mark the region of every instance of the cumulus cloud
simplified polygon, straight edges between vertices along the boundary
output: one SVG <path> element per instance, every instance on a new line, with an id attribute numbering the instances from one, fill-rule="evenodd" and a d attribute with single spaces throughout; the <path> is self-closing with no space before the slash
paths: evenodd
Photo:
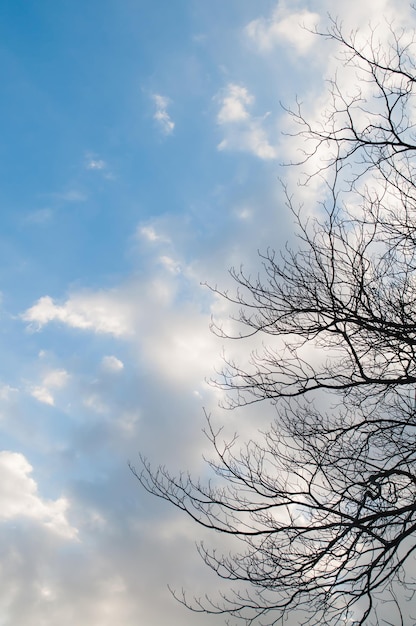
<path id="1" fill-rule="evenodd" d="M 128 335 L 132 330 L 131 310 L 120 299 L 117 294 L 110 291 L 104 292 L 82 293 L 74 295 L 61 305 L 56 303 L 50 296 L 43 296 L 31 307 L 21 314 L 21 319 L 28 323 L 31 328 L 38 330 L 47 324 L 53 322 L 60 322 L 70 327 L 85 330 L 89 330 L 101 334 L 108 334 L 118 337 Z"/>
<path id="2" fill-rule="evenodd" d="M 260 51 L 266 53 L 270 52 L 275 47 L 289 44 L 299 55 L 306 55 L 316 40 L 314 36 L 308 31 L 314 29 L 319 20 L 319 15 L 305 9 L 297 10 L 289 9 L 284 2 L 279 2 L 271 16 L 267 18 L 263 17 L 258 18 L 250 22 L 246 27 L 246 34 L 255 44 Z"/>
<path id="3" fill-rule="evenodd" d="M 153 94 L 152 98 L 154 103 L 155 109 L 154 113 L 153 118 L 157 123 L 159 127 L 163 134 L 169 135 L 173 132 L 175 125 L 170 116 L 167 110 L 170 103 L 170 99 L 166 97 L 159 94 Z"/>
<path id="4" fill-rule="evenodd" d="M 76 538 L 77 530 L 71 526 L 67 519 L 66 514 L 69 504 L 66 498 L 60 498 L 56 500 L 44 500 L 39 496 L 37 483 L 30 475 L 34 470 L 23 454 L 9 451 L 0 451 L 0 519 L 7 520 L 24 517 L 29 518 L 43 525 L 57 534 L 70 539 Z"/>
<path id="5" fill-rule="evenodd" d="M 217 123 L 223 128 L 225 136 L 218 146 L 218 150 L 235 150 L 248 152 L 263 160 L 275 159 L 277 155 L 276 149 L 270 142 L 263 124 L 268 117 L 268 113 L 261 118 L 252 117 L 247 107 L 254 103 L 254 97 L 245 86 L 229 83 L 225 89 L 216 97 L 220 104 L 219 111 L 217 115 Z"/>

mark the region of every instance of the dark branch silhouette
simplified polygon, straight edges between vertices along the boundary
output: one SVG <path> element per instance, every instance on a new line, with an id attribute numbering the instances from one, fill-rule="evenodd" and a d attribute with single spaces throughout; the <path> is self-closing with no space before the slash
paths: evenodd
<path id="1" fill-rule="evenodd" d="M 356 71 L 356 83 L 352 94 L 335 79 L 329 83 L 331 104 L 318 125 L 307 121 L 300 105 L 289 113 L 306 148 L 299 162 L 321 159 L 315 176 L 320 176 L 327 190 L 315 218 L 307 218 L 288 191 L 285 196 L 296 221 L 299 245 L 276 254 L 272 249 L 261 255 L 263 269 L 254 280 L 241 269 L 231 271 L 239 289 L 222 295 L 240 309 L 235 318 L 243 329 L 236 339 L 258 335 L 263 343 L 244 366 L 229 359 L 216 384 L 228 392 L 230 408 L 267 400 L 276 405 L 276 421 L 254 441 L 239 445 L 237 438 L 225 443 L 208 418 L 206 433 L 215 452 L 212 483 L 201 482 L 186 474 L 174 478 L 163 466 L 154 471 L 144 458 L 137 478 L 148 491 L 170 502 L 205 527 L 230 536 L 230 555 L 200 546 L 200 554 L 207 565 L 230 583 L 230 591 L 216 599 L 204 598 L 190 601 L 182 594 L 178 599 L 194 610 L 240 618 L 247 624 L 278 624 L 290 615 L 295 624 L 409 624 L 415 581 L 408 566 L 416 548 L 416 155 L 415 111 L 416 45 L 414 34 L 390 27 L 390 42 L 379 42 L 376 29 L 362 45 L 358 33 L 345 34 L 340 24 L 332 20 L 329 31 L 320 34 L 341 45 L 343 63 Z M 386 613 L 384 602 L 391 603 L 391 619 Z M 214 325 L 214 331 L 227 338 L 221 328 Z"/>

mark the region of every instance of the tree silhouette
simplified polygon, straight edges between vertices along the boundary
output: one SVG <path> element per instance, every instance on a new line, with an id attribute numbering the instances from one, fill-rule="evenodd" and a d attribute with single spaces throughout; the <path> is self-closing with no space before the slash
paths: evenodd
<path id="1" fill-rule="evenodd" d="M 415 36 L 390 26 L 388 43 L 378 41 L 377 30 L 362 44 L 357 33 L 345 34 L 337 21 L 331 21 L 328 31 L 320 34 L 341 45 L 343 66 L 356 75 L 354 90 L 344 90 L 336 78 L 329 83 L 331 104 L 319 123 L 307 122 L 300 106 L 289 112 L 306 149 L 300 162 L 320 162 L 314 173 L 322 183 L 323 199 L 314 215 L 309 207 L 297 207 L 292 196 L 286 191 L 287 203 L 295 217 L 299 246 L 277 253 L 271 250 L 262 255 L 262 270 L 256 278 L 232 269 L 238 290 L 222 295 L 238 306 L 237 321 L 243 326 L 239 338 L 260 335 L 264 345 L 252 354 L 246 366 L 229 360 L 216 384 L 228 392 L 229 406 L 235 409 L 249 403 L 269 401 L 276 405 L 276 419 L 268 431 L 240 447 L 236 439 L 226 443 L 208 418 L 207 434 L 215 451 L 212 482 L 204 483 L 186 474 L 174 477 L 163 466 L 154 471 L 144 458 L 137 476 L 146 490 L 171 502 L 203 526 L 232 537 L 230 555 L 199 546 L 205 563 L 230 583 L 230 590 L 214 600 L 178 598 L 194 610 L 223 614 L 254 624 L 278 624 L 289 616 L 297 624 L 410 624 L 410 601 L 415 585 L 410 566 L 416 546 L 416 204 L 415 59 Z M 386 616 L 384 601 L 392 602 L 390 623 Z M 219 326 L 213 329 L 224 337 L 228 336 Z"/>

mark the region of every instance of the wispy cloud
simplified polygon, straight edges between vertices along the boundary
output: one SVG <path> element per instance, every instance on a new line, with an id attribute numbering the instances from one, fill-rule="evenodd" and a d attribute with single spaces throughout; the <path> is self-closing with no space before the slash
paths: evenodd
<path id="1" fill-rule="evenodd" d="M 52 219 L 53 215 L 53 210 L 49 208 L 38 209 L 30 212 L 24 217 L 24 222 L 32 224 L 44 224 L 48 222 Z"/>
<path id="2" fill-rule="evenodd" d="M 179 274 L 181 271 L 181 267 L 180 263 L 179 263 L 170 257 L 166 255 L 163 255 L 159 257 L 159 261 L 162 266 L 168 271 L 173 274 Z"/>
<path id="3" fill-rule="evenodd" d="M 106 179 L 109 180 L 114 180 L 115 177 L 109 166 L 108 162 L 93 152 L 87 152 L 85 155 L 84 164 L 84 168 L 89 171 L 98 173 Z"/>
<path id="4" fill-rule="evenodd" d="M 155 109 L 154 113 L 153 118 L 157 123 L 162 133 L 166 135 L 170 135 L 173 131 L 175 127 L 175 124 L 168 113 L 167 109 L 170 103 L 170 99 L 166 97 L 159 94 L 153 94 L 152 97 L 154 103 Z"/>
<path id="5" fill-rule="evenodd" d="M 104 160 L 100 159 L 97 159 L 89 158 L 86 163 L 86 169 L 93 170 L 102 170 L 106 168 L 106 164 Z"/>
<path id="6" fill-rule="evenodd" d="M 83 192 L 77 189 L 69 189 L 68 191 L 48 194 L 53 198 L 60 201 L 72 203 L 83 202 L 87 200 L 88 196 Z"/>
<path id="7" fill-rule="evenodd" d="M 151 224 L 147 225 L 138 227 L 137 235 L 145 239 L 150 242 L 170 243 L 170 239 L 166 236 L 156 231 L 155 227 Z"/>
<path id="8" fill-rule="evenodd" d="M 225 137 L 218 145 L 218 150 L 234 150 L 248 152 L 263 160 L 275 159 L 277 155 L 275 147 L 270 142 L 263 123 L 267 119 L 268 113 L 261 118 L 252 116 L 248 109 L 254 102 L 254 97 L 246 87 L 231 82 L 215 98 L 219 101 L 220 107 L 217 116 L 217 122 L 224 130 Z"/>
<path id="9" fill-rule="evenodd" d="M 63 369 L 56 369 L 49 371 L 44 375 L 40 384 L 31 387 L 30 392 L 31 395 L 40 402 L 51 406 L 55 406 L 55 399 L 53 394 L 53 390 L 63 388 L 67 383 L 70 377 L 67 371 Z"/>
<path id="10" fill-rule="evenodd" d="M 104 356 L 101 363 L 103 369 L 108 372 L 112 373 L 119 372 L 124 369 L 124 365 L 122 361 L 113 355 Z"/>

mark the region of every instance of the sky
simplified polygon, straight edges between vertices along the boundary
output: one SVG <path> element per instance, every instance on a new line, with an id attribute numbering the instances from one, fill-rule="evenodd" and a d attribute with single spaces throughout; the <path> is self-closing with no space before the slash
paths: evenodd
<path id="1" fill-rule="evenodd" d="M 272 418 L 272 408 L 264 405 L 231 413 L 220 408 L 221 392 L 207 382 L 221 366 L 221 354 L 229 349 L 243 360 L 250 353 L 247 343 L 230 346 L 210 332 L 211 315 L 227 324 L 232 307 L 203 284 L 232 290 L 229 267 L 242 265 L 255 274 L 259 268 L 258 250 L 281 249 L 294 236 L 291 215 L 285 205 L 280 179 L 284 179 L 305 202 L 317 202 L 318 188 L 297 189 L 298 172 L 282 165 L 296 159 L 300 141 L 287 135 L 291 122 L 284 108 L 299 98 L 313 117 L 325 103 L 325 81 L 337 69 L 336 48 L 303 28 L 326 28 L 328 12 L 365 36 L 370 24 L 385 26 L 385 18 L 408 28 L 416 21 L 406 0 L 351 0 L 338 6 L 330 0 L 88 0 L 2 0 L 0 7 L 0 59 L 2 94 L 0 101 L 0 488 L 0 626 L 138 626 L 220 626 L 225 618 L 191 614 L 171 597 L 167 585 L 199 594 L 213 593 L 224 585 L 201 562 L 194 544 L 205 535 L 179 512 L 145 493 L 129 469 L 143 453 L 154 463 L 205 474 L 202 455 L 210 452 L 203 434 L 205 408 L 218 423 L 247 437 Z"/>

